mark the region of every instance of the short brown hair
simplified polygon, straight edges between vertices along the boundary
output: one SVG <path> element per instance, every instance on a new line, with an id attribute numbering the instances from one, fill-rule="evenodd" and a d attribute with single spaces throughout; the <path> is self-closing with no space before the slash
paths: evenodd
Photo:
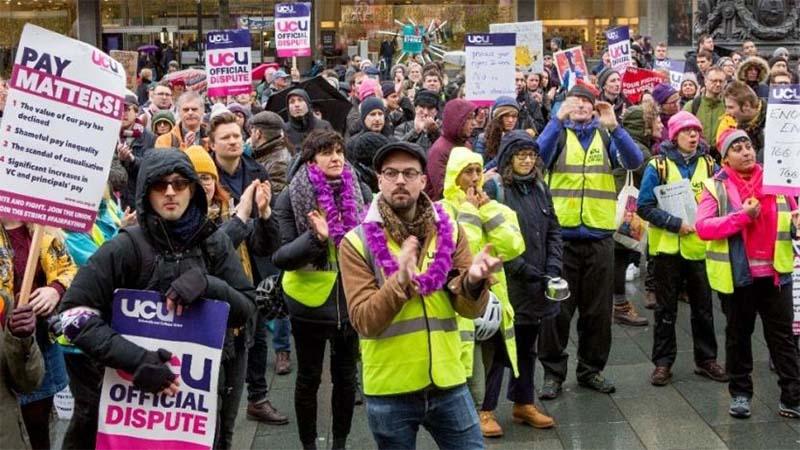
<path id="1" fill-rule="evenodd" d="M 741 106 L 747 103 L 754 107 L 759 104 L 759 99 L 755 92 L 744 82 L 736 80 L 729 83 L 724 92 L 724 98 L 733 100 L 740 106 Z"/>
<path id="2" fill-rule="evenodd" d="M 713 56 L 711 52 L 705 49 L 698 52 L 696 58 L 703 58 L 708 60 L 711 61 L 713 60 Z"/>
<path id="3" fill-rule="evenodd" d="M 209 128 L 209 138 L 213 143 L 214 139 L 214 135 L 217 128 L 222 125 L 229 124 L 233 123 L 238 125 L 237 118 L 235 114 L 230 112 L 224 112 L 214 116 L 210 121 Z"/>

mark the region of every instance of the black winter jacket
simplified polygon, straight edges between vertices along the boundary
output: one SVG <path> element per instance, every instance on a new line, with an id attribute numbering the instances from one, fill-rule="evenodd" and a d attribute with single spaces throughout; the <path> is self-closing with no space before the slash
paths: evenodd
<path id="1" fill-rule="evenodd" d="M 188 157 L 182 152 L 176 150 L 153 152 L 143 160 L 137 185 L 137 214 L 145 237 L 156 252 L 151 268 L 143 267 L 142 249 L 136 248 L 130 234 L 123 232 L 104 244 L 79 271 L 70 287 L 65 293 L 60 305 L 60 312 L 78 307 L 87 307 L 99 310 L 100 317 L 91 318 L 83 327 L 74 341 L 75 345 L 102 365 L 133 373 L 145 355 L 145 349 L 122 337 L 110 327 L 113 292 L 120 288 L 156 290 L 165 293 L 171 282 L 183 273 L 198 267 L 206 270 L 207 289 L 202 296 L 229 302 L 228 328 L 242 327 L 255 312 L 255 290 L 245 274 L 231 242 L 225 233 L 215 233 L 216 227 L 206 218 L 183 247 L 179 248 L 167 232 L 164 222 L 151 208 L 147 196 L 150 185 L 165 175 L 179 173 L 194 183 L 193 206 L 198 207 L 205 218 L 207 207 L 205 194 Z M 224 346 L 229 347 L 232 336 L 229 332 Z"/>
<path id="2" fill-rule="evenodd" d="M 143 134 L 131 142 L 130 148 L 134 156 L 134 162 L 122 162 L 122 166 L 126 169 L 128 176 L 128 186 L 125 192 L 122 192 L 121 198 L 122 204 L 122 208 L 130 207 L 134 211 L 136 207 L 136 186 L 138 174 L 141 163 L 144 158 L 155 145 L 156 138 L 154 134 L 145 128 Z"/>
<path id="3" fill-rule="evenodd" d="M 559 277 L 562 272 L 562 245 L 561 230 L 555 212 L 549 188 L 542 182 L 534 181 L 523 182 L 515 181 L 512 185 L 503 187 L 502 202 L 517 213 L 521 233 L 525 241 L 525 252 L 518 257 L 504 264 L 507 280 L 509 297 L 515 312 L 515 323 L 522 324 L 538 323 L 541 319 L 554 316 L 561 310 L 559 304 L 548 300 L 544 296 L 547 280 L 544 276 Z M 487 183 L 485 189 L 490 197 L 498 199 L 496 179 Z"/>

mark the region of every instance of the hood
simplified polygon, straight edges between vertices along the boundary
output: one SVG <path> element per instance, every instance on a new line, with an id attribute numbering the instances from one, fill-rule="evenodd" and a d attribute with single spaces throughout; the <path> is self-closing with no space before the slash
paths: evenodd
<path id="1" fill-rule="evenodd" d="M 156 216 L 149 202 L 147 194 L 151 185 L 164 176 L 173 173 L 179 173 L 194 183 L 194 193 L 192 201 L 200 210 L 204 217 L 207 213 L 207 202 L 202 186 L 189 158 L 184 152 L 177 149 L 152 149 L 148 151 L 148 155 L 142 160 L 136 186 L 136 209 L 140 224 L 146 224 L 148 216 Z"/>
<path id="2" fill-rule="evenodd" d="M 750 67 L 757 66 L 759 69 L 758 83 L 761 84 L 765 83 L 769 75 L 770 70 L 767 62 L 762 58 L 755 56 L 748 58 L 740 63 L 736 73 L 736 78 L 740 81 L 747 83 L 746 78 L 746 72 Z"/>
<path id="3" fill-rule="evenodd" d="M 622 123 L 623 128 L 628 132 L 631 137 L 640 142 L 646 142 L 648 141 L 646 133 L 646 125 L 644 115 L 644 109 L 638 105 L 627 109 L 625 115 L 623 116 Z"/>
<path id="4" fill-rule="evenodd" d="M 461 137 L 460 134 L 468 116 L 478 108 L 471 102 L 461 99 L 455 99 L 446 103 L 443 113 L 443 118 L 442 135 L 452 142 L 462 142 L 468 137 Z"/>
<path id="5" fill-rule="evenodd" d="M 465 200 L 466 196 L 462 189 L 457 184 L 457 178 L 464 168 L 471 164 L 478 163 L 483 169 L 483 159 L 481 155 L 470 150 L 464 147 L 455 147 L 451 151 L 446 168 L 444 183 L 443 198 L 458 205 Z M 482 175 L 477 185 L 479 189 L 483 189 L 484 178 Z"/>

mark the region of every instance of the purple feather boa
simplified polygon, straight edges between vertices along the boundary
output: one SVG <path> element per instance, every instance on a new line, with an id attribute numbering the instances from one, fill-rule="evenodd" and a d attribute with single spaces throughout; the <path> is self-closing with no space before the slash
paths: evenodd
<path id="1" fill-rule="evenodd" d="M 415 274 L 413 280 L 417 287 L 418 293 L 424 297 L 442 288 L 452 267 L 452 256 L 455 246 L 453 239 L 453 228 L 449 217 L 440 204 L 435 203 L 434 207 L 439 217 L 436 224 L 437 234 L 437 250 L 431 263 L 425 273 Z M 363 225 L 368 247 L 386 276 L 392 276 L 399 268 L 396 259 L 389 250 L 385 234 L 381 226 L 375 222 L 365 222 Z"/>
<path id="2" fill-rule="evenodd" d="M 345 165 L 342 175 L 341 202 L 341 209 L 337 206 L 332 189 L 328 183 L 324 172 L 315 165 L 307 164 L 308 177 L 312 184 L 317 195 L 317 201 L 325 213 L 329 232 L 329 236 L 338 247 L 345 234 L 359 224 L 361 215 L 354 197 L 355 192 L 353 175 L 349 166 Z"/>

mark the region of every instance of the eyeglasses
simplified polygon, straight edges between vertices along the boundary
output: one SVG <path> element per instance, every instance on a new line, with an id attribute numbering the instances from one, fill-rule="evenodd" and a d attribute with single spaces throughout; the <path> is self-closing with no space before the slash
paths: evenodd
<path id="1" fill-rule="evenodd" d="M 514 155 L 514 158 L 519 161 L 523 161 L 528 159 L 533 160 L 537 159 L 536 158 L 536 154 L 533 152 L 519 152 Z"/>
<path id="2" fill-rule="evenodd" d="M 151 190 L 161 193 L 165 193 L 170 185 L 176 193 L 181 192 L 185 190 L 191 185 L 191 181 L 184 178 L 178 178 L 171 180 L 161 180 L 154 182 L 151 186 Z"/>
<path id="3" fill-rule="evenodd" d="M 401 173 L 405 181 L 415 181 L 419 176 L 422 172 L 411 168 L 400 171 L 396 169 L 390 168 L 386 168 L 381 173 L 387 180 L 392 181 L 396 180 Z"/>
<path id="4" fill-rule="evenodd" d="M 172 93 L 170 92 L 159 92 L 161 93 L 156 93 L 153 95 L 160 96 L 172 96 Z"/>

